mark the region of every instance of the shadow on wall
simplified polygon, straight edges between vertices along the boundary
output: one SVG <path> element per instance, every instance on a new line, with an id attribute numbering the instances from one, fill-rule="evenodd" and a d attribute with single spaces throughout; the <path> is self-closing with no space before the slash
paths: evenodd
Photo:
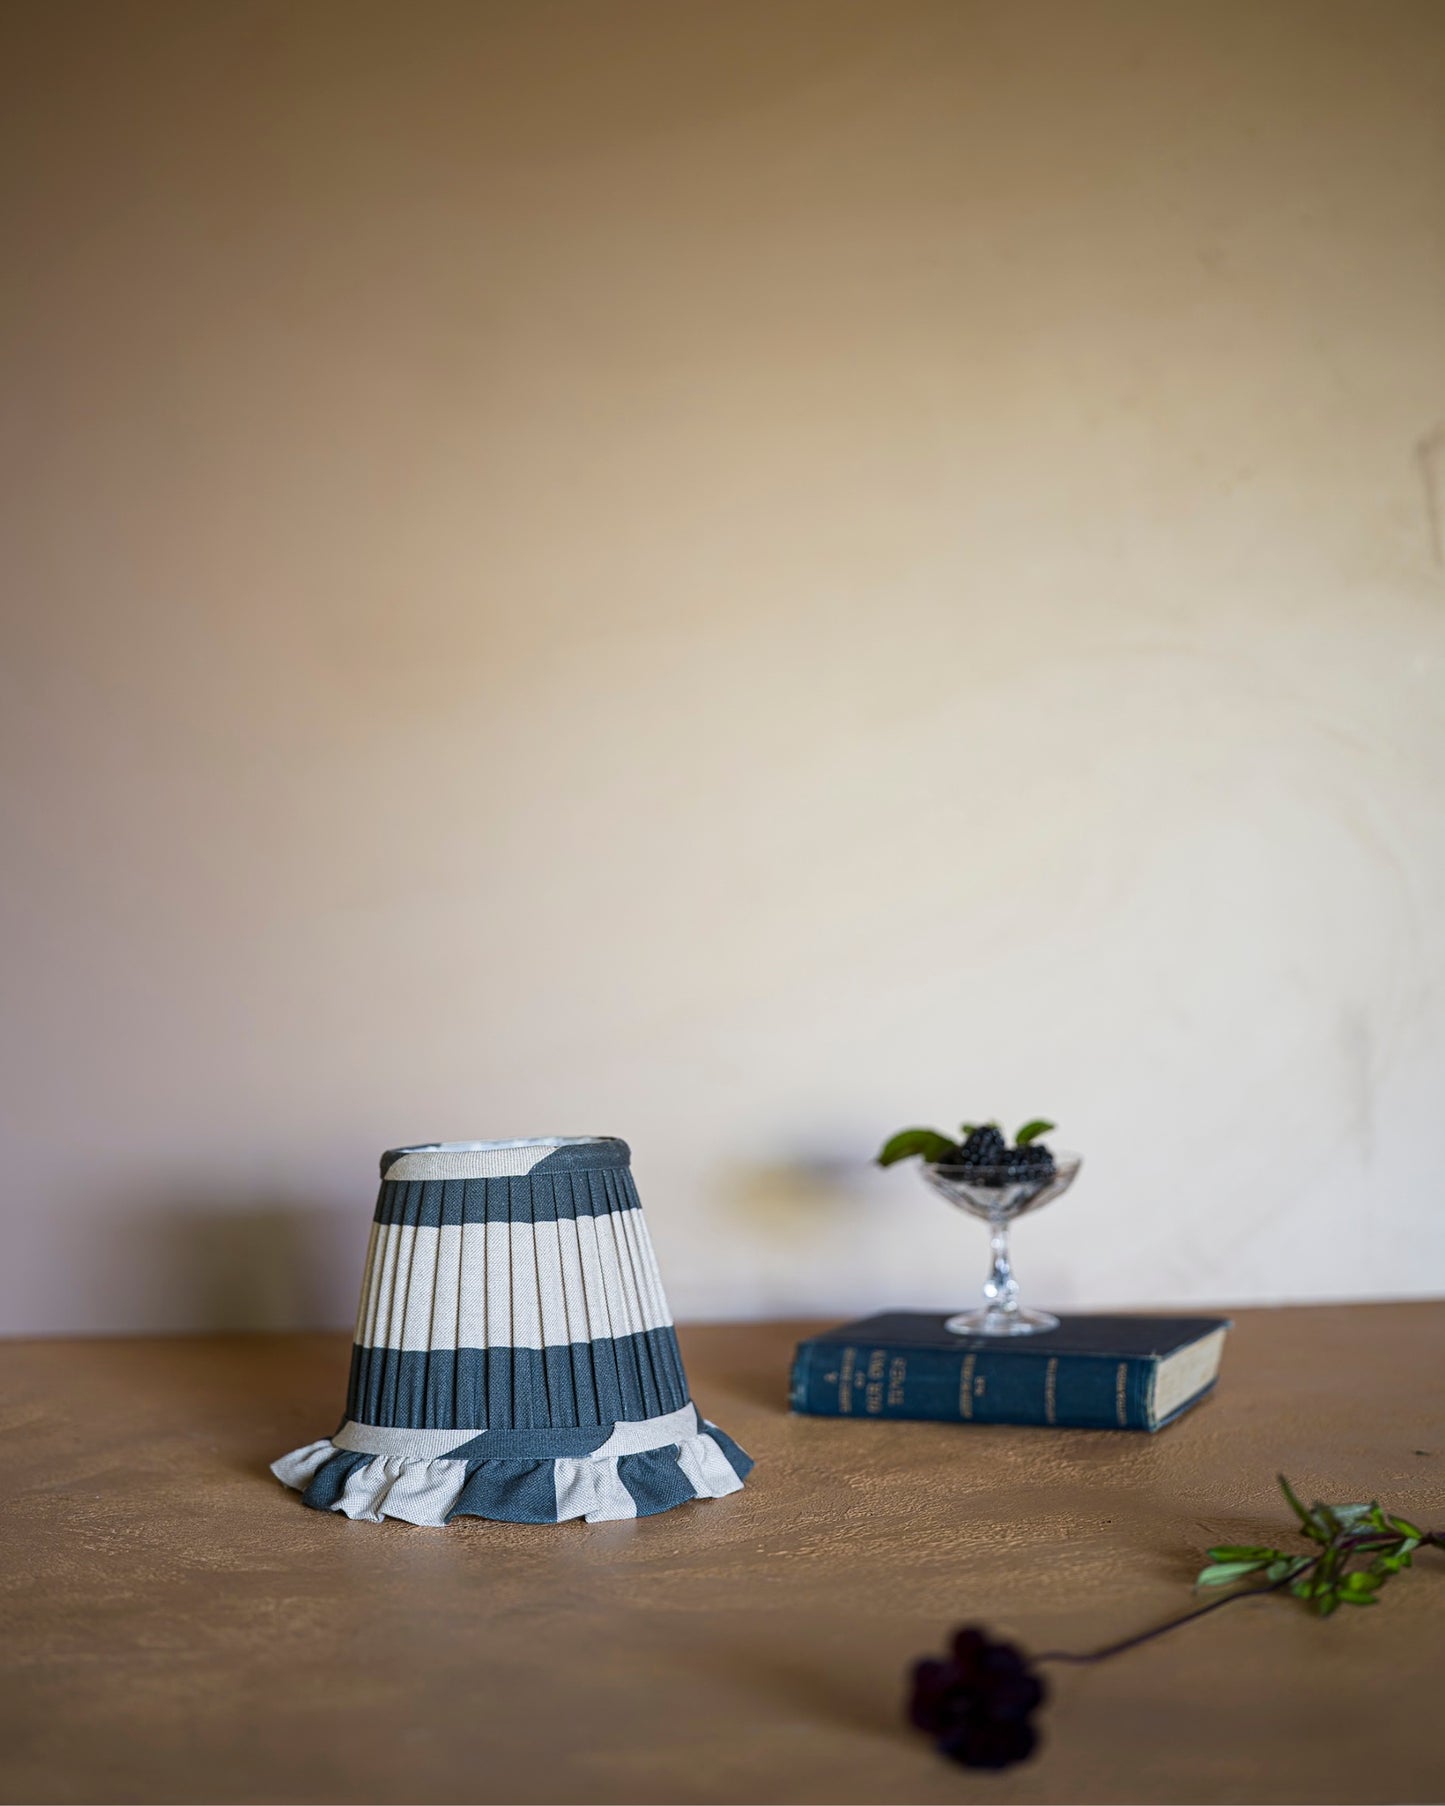
<path id="1" fill-rule="evenodd" d="M 272 1195 L 245 1201 L 188 1194 L 149 1204 L 125 1219 L 122 1238 L 145 1320 L 158 1328 L 197 1332 L 305 1330 L 352 1326 L 367 1242 L 367 1217 L 356 1210 Z"/>
<path id="2" fill-rule="evenodd" d="M 821 1234 L 836 1235 L 844 1212 L 858 1205 L 850 1182 L 857 1165 L 834 1158 L 800 1156 L 784 1160 L 731 1165 L 724 1174 L 718 1190 L 725 1212 L 750 1233 L 783 1245 L 798 1240 L 812 1241 Z"/>
<path id="3" fill-rule="evenodd" d="M 869 1202 L 860 1187 L 858 1162 L 804 1151 L 772 1160 L 728 1163 L 719 1170 L 712 1194 L 724 1233 L 739 1240 L 750 1252 L 749 1271 L 753 1294 L 748 1316 L 793 1317 L 831 1310 L 818 1296 L 820 1276 L 833 1270 L 841 1251 L 851 1249 L 870 1216 Z"/>

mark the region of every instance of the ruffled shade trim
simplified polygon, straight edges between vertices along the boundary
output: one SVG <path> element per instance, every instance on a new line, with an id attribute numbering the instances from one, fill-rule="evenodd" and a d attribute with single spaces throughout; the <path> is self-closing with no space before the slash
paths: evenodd
<path id="1" fill-rule="evenodd" d="M 460 1459 L 371 1454 L 340 1448 L 330 1439 L 311 1443 L 273 1462 L 271 1471 L 312 1509 L 337 1511 L 354 1520 L 377 1522 L 389 1517 L 420 1526 L 439 1527 L 462 1515 L 507 1522 L 554 1523 L 580 1518 L 590 1524 L 653 1515 L 698 1498 L 719 1498 L 740 1490 L 753 1462 L 725 1433 L 696 1414 L 696 1431 L 660 1447 L 629 1453 L 557 1457 Z"/>

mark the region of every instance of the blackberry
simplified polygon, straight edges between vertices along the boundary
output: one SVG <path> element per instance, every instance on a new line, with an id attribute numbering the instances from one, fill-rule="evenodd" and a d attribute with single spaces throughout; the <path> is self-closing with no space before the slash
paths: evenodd
<path id="1" fill-rule="evenodd" d="M 1008 1153 L 1007 1145 L 1001 1131 L 991 1124 L 972 1129 L 958 1153 L 948 1164 L 971 1168 L 991 1168 L 1004 1163 Z"/>
<path id="2" fill-rule="evenodd" d="M 1003 1167 L 1012 1181 L 1046 1181 L 1052 1178 L 1055 1172 L 1055 1162 L 1051 1151 L 1041 1144 L 1036 1143 L 1021 1147 L 1008 1150 Z"/>
<path id="3" fill-rule="evenodd" d="M 957 1153 L 940 1160 L 940 1165 L 958 1171 L 979 1183 L 999 1185 L 1023 1183 L 1041 1185 L 1052 1179 L 1056 1169 L 1053 1155 L 1048 1148 L 1039 1143 L 1010 1147 L 1001 1132 L 991 1124 L 972 1130 Z"/>
<path id="4" fill-rule="evenodd" d="M 990 1124 L 971 1129 L 960 1148 L 939 1160 L 938 1165 L 954 1171 L 976 1183 L 987 1185 L 1029 1184 L 1039 1188 L 1055 1177 L 1055 1159 L 1047 1147 L 1036 1141 L 1011 1148 L 999 1128 Z"/>

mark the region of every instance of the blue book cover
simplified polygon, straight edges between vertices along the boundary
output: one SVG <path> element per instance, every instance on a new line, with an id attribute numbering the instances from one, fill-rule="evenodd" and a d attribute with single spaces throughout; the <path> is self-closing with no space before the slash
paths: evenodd
<path id="1" fill-rule="evenodd" d="M 1014 1338 L 955 1335 L 946 1329 L 944 1313 L 892 1312 L 863 1319 L 804 1340 L 796 1351 L 789 1394 L 793 1411 L 819 1415 L 1157 1431 L 1210 1392 L 1218 1375 L 1229 1318 L 1217 1316 L 1075 1316 L 1062 1319 L 1057 1329 Z"/>

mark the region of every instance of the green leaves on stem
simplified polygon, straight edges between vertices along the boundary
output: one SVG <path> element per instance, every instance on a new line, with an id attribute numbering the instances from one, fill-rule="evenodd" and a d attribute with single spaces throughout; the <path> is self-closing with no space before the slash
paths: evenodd
<path id="1" fill-rule="evenodd" d="M 1275 1590 L 1284 1586 L 1319 1616 L 1328 1616 L 1342 1604 L 1373 1605 L 1387 1580 L 1412 1564 L 1413 1552 L 1423 1544 L 1443 1541 L 1397 1515 L 1386 1513 L 1377 1502 L 1331 1505 L 1317 1501 L 1308 1508 L 1298 1498 L 1285 1476 L 1278 1477 L 1281 1490 L 1300 1524 L 1300 1533 L 1319 1548 L 1317 1555 L 1304 1556 L 1262 1546 L 1222 1545 L 1209 1549 L 1210 1561 L 1195 1579 L 1198 1587 L 1229 1586 L 1253 1577 L 1265 1583 L 1244 1590 Z"/>

